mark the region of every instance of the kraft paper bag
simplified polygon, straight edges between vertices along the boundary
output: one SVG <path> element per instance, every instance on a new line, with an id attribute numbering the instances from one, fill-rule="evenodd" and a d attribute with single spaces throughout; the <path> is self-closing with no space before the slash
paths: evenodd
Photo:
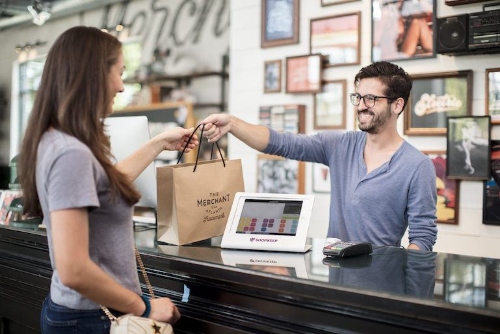
<path id="1" fill-rule="evenodd" d="M 220 159 L 193 163 L 188 163 L 157 167 L 157 198 L 158 202 L 157 225 L 158 241 L 176 245 L 183 245 L 217 236 L 223 235 L 234 198 L 235 192 L 244 192 L 244 184 L 241 160 L 225 160 Z"/>

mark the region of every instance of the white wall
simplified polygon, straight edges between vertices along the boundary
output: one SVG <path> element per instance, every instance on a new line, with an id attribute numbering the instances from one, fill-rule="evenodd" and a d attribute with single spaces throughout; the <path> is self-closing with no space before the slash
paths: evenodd
<path id="1" fill-rule="evenodd" d="M 324 70 L 323 77 L 330 80 L 347 79 L 349 93 L 353 88 L 353 79 L 358 70 L 371 62 L 371 0 L 363 0 L 323 7 L 320 0 L 302 0 L 300 6 L 300 44 L 260 49 L 261 11 L 261 0 L 231 0 L 230 71 L 230 91 L 229 112 L 249 122 L 258 123 L 258 111 L 260 106 L 298 103 L 306 105 L 306 125 L 307 133 L 313 133 L 313 95 L 291 95 L 283 92 L 274 94 L 263 94 L 263 73 L 264 61 L 279 59 L 285 60 L 287 56 L 309 54 L 309 29 L 310 19 L 362 11 L 361 65 L 337 67 Z M 439 224 L 438 240 L 435 246 L 435 251 L 481 256 L 500 257 L 500 226 L 490 226 L 482 224 L 482 212 L 483 190 L 481 181 L 462 181 L 460 189 L 459 218 L 458 225 Z M 439 55 L 434 59 L 407 60 L 397 63 L 411 74 L 418 74 L 473 69 L 473 115 L 484 115 L 485 95 L 485 69 L 499 67 L 499 55 L 482 55 L 454 57 Z M 229 136 L 229 157 L 234 158 L 241 158 L 243 163 L 246 191 L 255 191 L 257 182 L 257 153 L 231 136 Z M 327 231 L 329 200 L 329 195 L 316 193 L 315 210 L 310 236 L 325 237 Z M 446 150 L 446 138 L 442 136 L 422 137 L 413 136 L 404 138 L 421 150 Z M 482 11 L 482 4 L 447 7 L 442 0 L 436 0 L 437 4 L 437 17 L 443 17 L 465 13 Z M 311 184 L 312 178 L 311 164 L 307 164 L 306 173 L 306 193 L 313 193 Z M 355 130 L 353 108 L 348 108 L 347 121 L 347 130 Z M 498 126 L 493 128 L 492 139 L 500 139 L 500 130 Z M 403 134 L 403 117 L 400 118 L 399 131 Z M 408 244 L 406 236 L 402 243 Z"/>
<path id="2" fill-rule="evenodd" d="M 143 46 L 142 63 L 147 64 L 151 62 L 155 47 L 162 49 L 171 48 L 171 55 L 167 60 L 167 68 L 177 56 L 184 57 L 184 64 L 195 64 L 191 68 L 175 66 L 176 74 L 187 74 L 193 71 L 222 71 L 222 56 L 228 52 L 229 44 L 229 15 L 228 2 L 219 0 L 212 3 L 207 12 L 202 14 L 203 5 L 208 3 L 203 0 L 190 1 L 182 0 L 159 0 L 154 2 L 146 0 L 131 1 L 123 17 L 123 23 L 131 26 L 132 35 L 141 40 Z M 13 69 L 18 61 L 18 55 L 15 51 L 16 45 L 34 44 L 37 40 L 47 44 L 36 48 L 37 55 L 45 55 L 57 37 L 70 27 L 79 25 L 103 27 L 105 9 L 103 1 L 102 7 L 81 12 L 68 16 L 51 18 L 42 26 L 37 26 L 29 21 L 22 25 L 0 31 L 0 90 L 5 92 L 8 100 L 8 109 L 16 114 L 18 110 L 15 99 L 17 94 L 12 95 Z M 220 92 L 220 77 L 208 77 L 193 82 L 188 89 L 197 98 L 198 102 L 213 103 L 219 102 Z M 9 129 L 10 119 L 8 115 L 0 115 L 0 163 L 5 165 L 17 152 L 19 143 L 15 141 L 9 144 L 11 134 Z M 119 22 L 121 13 L 121 2 L 111 5 L 108 17 L 108 29 L 113 28 Z M 198 27 L 201 27 L 197 36 Z"/>

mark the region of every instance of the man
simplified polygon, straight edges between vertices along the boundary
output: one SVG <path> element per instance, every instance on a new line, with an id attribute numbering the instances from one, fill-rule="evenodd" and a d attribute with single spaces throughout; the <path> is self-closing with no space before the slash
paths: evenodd
<path id="1" fill-rule="evenodd" d="M 397 132 L 397 120 L 406 105 L 412 86 L 412 79 L 402 68 L 387 62 L 377 62 L 361 69 L 355 77 L 356 92 L 350 95 L 351 101 L 357 108 L 360 131 L 326 131 L 310 136 L 287 133 L 279 133 L 267 127 L 247 123 L 233 116 L 225 114 L 212 114 L 200 123 L 206 124 L 204 133 L 211 143 L 216 141 L 223 135 L 229 132 L 251 147 L 262 152 L 296 160 L 322 163 L 330 168 L 331 188 L 330 218 L 328 236 L 348 241 L 368 241 L 375 245 L 400 246 L 405 230 L 409 227 L 409 249 L 431 250 L 436 240 L 436 174 L 430 159 L 403 139 Z"/>

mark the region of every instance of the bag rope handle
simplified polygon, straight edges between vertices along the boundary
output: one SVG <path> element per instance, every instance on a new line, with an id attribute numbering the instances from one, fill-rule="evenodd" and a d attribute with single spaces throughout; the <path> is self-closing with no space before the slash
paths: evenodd
<path id="1" fill-rule="evenodd" d="M 200 123 L 195 129 L 191 135 L 190 136 L 179 157 L 176 164 L 179 164 L 186 149 L 192 138 L 196 132 L 200 127 L 201 126 L 202 127 L 200 137 L 200 145 L 198 145 L 198 147 L 195 164 L 193 170 L 194 173 L 196 169 L 198 164 L 198 163 L 201 145 L 201 140 L 203 137 L 203 133 L 205 125 Z M 224 167 L 226 167 L 225 161 L 222 154 L 221 150 L 217 142 L 214 143 L 212 143 L 210 159 L 211 161 L 213 158 L 213 151 L 214 145 L 216 145 Z"/>
<path id="2" fill-rule="evenodd" d="M 138 263 L 140 268 L 146 285 L 151 299 L 155 298 L 154 292 L 151 284 L 148 277 L 146 270 L 139 252 L 136 246 L 135 249 L 135 254 L 137 262 Z M 113 322 L 117 321 L 117 317 L 111 313 L 107 307 L 102 305 L 100 305 L 101 308 L 106 315 L 110 320 L 112 322 Z"/>

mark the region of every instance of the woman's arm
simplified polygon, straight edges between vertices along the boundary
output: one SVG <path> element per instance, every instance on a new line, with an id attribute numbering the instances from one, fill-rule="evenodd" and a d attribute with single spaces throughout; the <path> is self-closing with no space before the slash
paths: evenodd
<path id="1" fill-rule="evenodd" d="M 122 286 L 92 261 L 89 255 L 89 237 L 88 214 L 87 209 L 74 209 L 60 210 L 51 212 L 52 238 L 55 265 L 62 283 L 94 302 L 125 313 L 131 313 L 141 316 L 144 312 L 146 307 L 141 297 L 132 291 L 127 289 Z M 175 323 L 180 316 L 179 311 L 169 298 L 160 298 L 151 302 L 151 310 L 150 317 L 157 320 Z"/>
<path id="2" fill-rule="evenodd" d="M 150 140 L 144 145 L 125 159 L 116 164 L 116 168 L 121 172 L 128 176 L 131 182 L 135 180 L 146 168 L 150 163 L 154 161 L 161 152 L 165 150 L 172 150 L 182 151 L 184 147 L 187 143 L 186 154 L 198 144 L 198 138 L 195 134 L 189 143 L 188 142 L 189 138 L 193 131 L 193 128 L 187 129 L 177 127 L 163 132 Z"/>

